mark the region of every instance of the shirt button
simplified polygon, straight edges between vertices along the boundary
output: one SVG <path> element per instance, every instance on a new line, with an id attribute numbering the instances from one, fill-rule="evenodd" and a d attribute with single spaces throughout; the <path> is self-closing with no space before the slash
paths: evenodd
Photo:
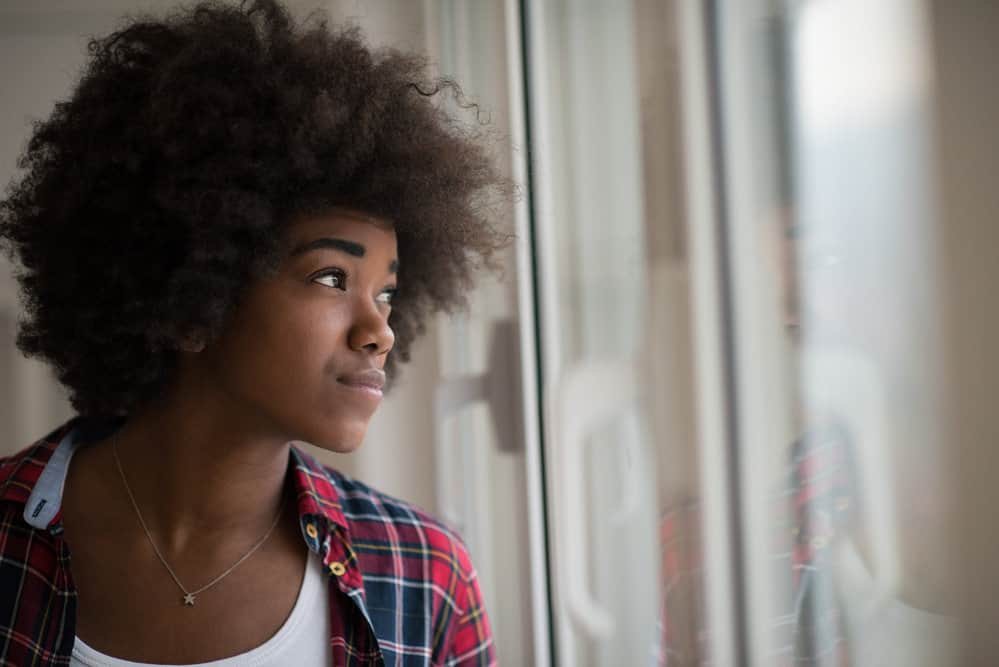
<path id="1" fill-rule="evenodd" d="M 313 539 L 316 539 L 318 535 L 317 527 L 312 523 L 308 523 L 306 527 L 306 532 L 309 537 Z"/>
<path id="2" fill-rule="evenodd" d="M 346 572 L 345 568 L 343 564 L 339 562 L 334 562 L 330 564 L 330 570 L 333 575 L 337 576 L 341 576 Z"/>

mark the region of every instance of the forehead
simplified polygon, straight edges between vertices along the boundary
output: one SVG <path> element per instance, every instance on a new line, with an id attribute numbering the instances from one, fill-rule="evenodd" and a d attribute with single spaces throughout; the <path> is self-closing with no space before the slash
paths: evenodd
<path id="1" fill-rule="evenodd" d="M 327 211 L 302 217 L 288 225 L 287 238 L 291 248 L 322 238 L 336 238 L 360 243 L 366 247 L 371 246 L 370 252 L 388 252 L 395 255 L 396 249 L 396 235 L 392 225 L 388 220 L 349 209 L 332 209 Z"/>

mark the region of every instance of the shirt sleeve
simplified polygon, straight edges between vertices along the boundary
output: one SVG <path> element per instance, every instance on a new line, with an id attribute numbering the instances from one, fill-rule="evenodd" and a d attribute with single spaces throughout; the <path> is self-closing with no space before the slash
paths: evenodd
<path id="1" fill-rule="evenodd" d="M 455 626 L 448 650 L 445 664 L 449 667 L 491 667 L 497 664 L 495 649 L 490 626 L 483 602 L 477 577 L 473 570 L 464 584 L 458 601 L 464 612 L 455 617 Z"/>

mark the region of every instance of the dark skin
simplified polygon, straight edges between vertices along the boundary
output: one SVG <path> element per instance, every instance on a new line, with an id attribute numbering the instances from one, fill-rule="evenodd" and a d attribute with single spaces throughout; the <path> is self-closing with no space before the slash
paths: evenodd
<path id="1" fill-rule="evenodd" d="M 277 272 L 252 284 L 219 338 L 205 347 L 194 338 L 182 357 L 177 378 L 163 398 L 134 412 L 117 434 L 117 448 L 128 483 L 158 548 L 189 591 L 200 587 L 232 565 L 267 532 L 285 500 L 280 523 L 262 547 L 224 579 L 198 595 L 194 607 L 182 605 L 182 593 L 154 553 L 132 507 L 113 459 L 111 438 L 79 448 L 72 461 L 66 483 L 62 516 L 78 593 L 77 635 L 94 648 L 115 657 L 143 662 L 178 663 L 206 662 L 248 651 L 271 638 L 292 610 L 303 578 L 307 554 L 293 497 L 285 480 L 291 440 L 303 440 L 332 451 L 349 452 L 359 446 L 382 393 L 367 386 L 384 365 L 395 338 L 387 323 L 397 267 L 396 235 L 389 224 L 341 208 L 288 226 L 288 253 Z M 369 371 L 358 384 L 358 372 Z"/>

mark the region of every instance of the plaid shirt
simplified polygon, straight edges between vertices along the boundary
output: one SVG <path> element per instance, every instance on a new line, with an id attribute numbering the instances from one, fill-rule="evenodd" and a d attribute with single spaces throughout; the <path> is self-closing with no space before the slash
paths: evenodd
<path id="1" fill-rule="evenodd" d="M 321 464 L 293 446 L 289 463 L 289 483 L 295 484 L 302 535 L 307 547 L 322 559 L 329 574 L 330 634 L 334 665 L 494 665 L 497 660 L 475 573 L 461 539 L 438 521 L 406 503 L 386 496 Z M 68 665 L 75 638 L 77 595 L 69 568 L 70 554 L 62 534 L 59 497 L 74 439 L 91 424 L 77 417 L 20 453 L 0 461 L 0 662 L 4 665 Z"/>
<path id="2" fill-rule="evenodd" d="M 780 667 L 849 667 L 848 641 L 833 579 L 832 546 L 838 533 L 842 533 L 853 519 L 855 494 L 850 435 L 841 423 L 830 423 L 806 433 L 794 443 L 786 470 L 786 485 L 776 497 L 775 574 L 789 585 L 783 593 L 775 591 L 781 613 L 773 620 L 773 665 Z M 659 517 L 662 568 L 662 597 L 654 653 L 655 663 L 663 667 L 711 664 L 708 659 L 700 543 L 701 513 L 695 501 L 673 505 Z"/>

